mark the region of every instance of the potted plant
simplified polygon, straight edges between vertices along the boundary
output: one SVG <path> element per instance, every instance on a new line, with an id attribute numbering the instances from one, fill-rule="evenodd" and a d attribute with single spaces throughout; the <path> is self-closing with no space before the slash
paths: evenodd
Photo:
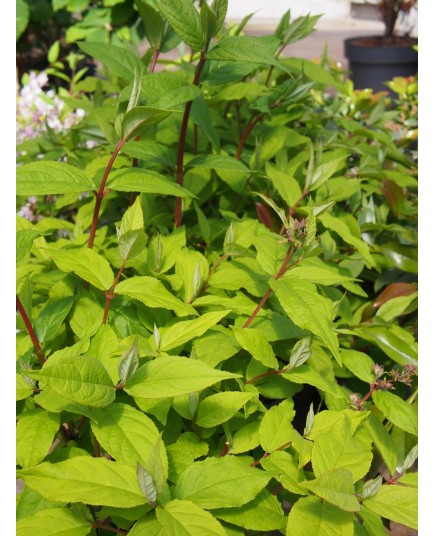
<path id="1" fill-rule="evenodd" d="M 384 36 L 369 36 L 349 38 L 344 41 L 345 49 L 345 55 L 349 61 L 350 77 L 356 89 L 371 87 L 375 91 L 385 90 L 384 82 L 388 81 L 397 76 L 407 77 L 417 73 L 418 57 L 414 47 L 418 40 L 409 36 L 409 28 L 404 35 L 398 35 L 395 29 L 399 16 L 407 17 L 411 9 L 417 6 L 417 0 L 379 0 L 378 8 L 385 26 Z"/>

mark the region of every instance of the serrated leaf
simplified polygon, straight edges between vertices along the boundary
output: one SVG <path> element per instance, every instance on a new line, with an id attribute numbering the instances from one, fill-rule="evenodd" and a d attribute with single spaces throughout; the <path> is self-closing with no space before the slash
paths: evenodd
<path id="1" fill-rule="evenodd" d="M 231 524 L 255 531 L 271 531 L 277 529 L 282 529 L 285 525 L 285 519 L 283 510 L 276 496 L 275 496 L 265 489 L 260 492 L 254 500 L 240 507 L 214 510 L 213 513 L 216 517 Z"/>
<path id="2" fill-rule="evenodd" d="M 175 499 L 162 506 L 158 506 L 156 510 L 157 519 L 161 524 L 168 535 L 175 536 L 203 536 L 205 530 L 208 536 L 226 536 L 226 532 L 216 518 L 189 500 L 181 500 Z"/>
<path id="3" fill-rule="evenodd" d="M 49 303 L 40 313 L 36 319 L 33 326 L 38 340 L 41 343 L 54 337 L 63 323 L 71 308 L 74 302 L 74 297 L 69 296 Z"/>
<path id="4" fill-rule="evenodd" d="M 312 340 L 312 336 L 307 336 L 298 341 L 294 346 L 291 352 L 289 363 L 289 368 L 291 369 L 296 368 L 304 364 L 312 354 L 311 344 Z"/>
<path id="5" fill-rule="evenodd" d="M 151 475 L 147 472 L 145 468 L 138 464 L 137 467 L 137 477 L 139 485 L 149 505 L 154 508 L 156 506 L 157 496 L 157 491 Z"/>
<path id="6" fill-rule="evenodd" d="M 326 393 L 331 395 L 336 398 L 347 398 L 347 395 L 342 390 L 338 384 L 329 380 L 316 370 L 307 365 L 302 365 L 289 371 L 282 373 L 282 377 L 292 382 L 299 384 L 308 384 L 313 386 Z"/>
<path id="7" fill-rule="evenodd" d="M 226 17 L 228 6 L 228 0 L 213 0 L 211 5 L 211 9 L 213 10 L 216 15 L 217 21 L 216 34 L 220 31 L 223 26 Z"/>
<path id="8" fill-rule="evenodd" d="M 153 171 L 137 168 L 122 168 L 111 173 L 110 177 L 107 184 L 108 188 L 116 191 L 152 193 L 163 195 L 171 195 L 179 197 L 197 197 L 181 186 L 158 173 Z"/>
<path id="9" fill-rule="evenodd" d="M 120 403 L 115 403 L 104 409 L 94 409 L 92 412 L 92 430 L 102 447 L 115 459 L 121 463 L 136 469 L 137 462 L 146 467 L 147 459 L 159 437 L 159 432 L 153 421 L 142 412 L 126 404 Z M 167 457 L 166 459 L 166 475 L 167 473 Z"/>
<path id="10" fill-rule="evenodd" d="M 282 222 L 286 230 L 287 229 L 289 228 L 289 224 L 286 215 L 285 211 L 276 205 L 276 204 L 272 199 L 261 193 L 257 192 L 251 192 L 256 195 L 260 196 L 263 201 L 273 209 Z"/>
<path id="11" fill-rule="evenodd" d="M 235 456 L 228 455 L 221 458 L 208 458 L 202 461 L 196 462 L 184 471 L 175 489 L 175 497 L 190 500 L 202 508 L 208 509 L 234 507 L 240 506 L 254 499 L 259 492 L 264 488 L 270 479 L 270 476 L 259 470 L 251 467 Z"/>
<path id="12" fill-rule="evenodd" d="M 239 344 L 248 352 L 252 355 L 254 359 L 261 363 L 268 368 L 278 369 L 279 365 L 272 348 L 264 334 L 260 330 L 251 328 L 245 329 L 237 328 L 233 328 L 233 332 Z"/>
<path id="13" fill-rule="evenodd" d="M 125 295 L 140 301 L 150 308 L 164 308 L 172 310 L 179 316 L 197 315 L 196 311 L 189 305 L 184 303 L 168 291 L 161 281 L 148 276 L 132 277 L 119 283 L 116 288 L 116 294 Z"/>
<path id="14" fill-rule="evenodd" d="M 92 529 L 92 524 L 87 520 L 77 516 L 70 510 L 66 508 L 49 508 L 37 512 L 18 521 L 16 525 L 16 536 L 86 536 Z"/>
<path id="15" fill-rule="evenodd" d="M 203 2 L 200 8 L 200 14 L 201 22 L 204 38 L 204 42 L 208 44 L 211 39 L 217 32 L 217 20 L 216 15 L 214 12 L 206 2 Z"/>
<path id="16" fill-rule="evenodd" d="M 366 354 L 360 351 L 343 349 L 341 352 L 342 364 L 359 379 L 369 384 L 373 382 L 375 378 L 373 371 L 374 361 Z"/>
<path id="17" fill-rule="evenodd" d="M 143 536 L 144 533 L 147 536 L 168 536 L 168 534 L 160 522 L 156 519 L 155 515 L 149 514 L 135 523 L 129 532 L 129 536 Z"/>
<path id="18" fill-rule="evenodd" d="M 352 513 L 343 511 L 339 508 L 326 502 L 316 497 L 300 498 L 294 505 L 289 513 L 286 531 L 286 536 L 306 536 L 306 534 L 315 534 L 315 536 L 354 536 L 353 517 Z"/>
<path id="19" fill-rule="evenodd" d="M 68 460 L 56 463 L 45 462 L 32 469 L 18 471 L 18 477 L 23 478 L 27 485 L 49 500 L 65 502 L 80 502 L 95 505 L 102 505 L 128 508 L 144 504 L 145 500 L 137 481 L 135 469 L 119 463 L 102 458 L 96 458 L 84 456 L 79 456 Z"/>
<path id="20" fill-rule="evenodd" d="M 260 445 L 259 435 L 259 431 L 260 421 L 256 421 L 247 424 L 241 428 L 233 435 L 232 440 L 230 451 L 231 454 L 238 454 L 250 451 Z"/>
<path id="21" fill-rule="evenodd" d="M 418 428 L 417 409 L 413 406 L 405 402 L 402 398 L 387 391 L 378 391 L 373 393 L 372 398 L 373 402 L 388 420 L 405 431 L 416 436 L 418 435 Z"/>
<path id="22" fill-rule="evenodd" d="M 297 201 L 301 198 L 302 192 L 299 184 L 295 178 L 290 175 L 279 170 L 273 166 L 268 162 L 266 162 L 265 169 L 266 175 L 271 181 L 281 197 L 286 202 L 288 207 L 293 207 Z"/>
<path id="23" fill-rule="evenodd" d="M 170 0 L 155 0 L 159 10 L 175 31 L 180 38 L 194 50 L 199 51 L 204 47 L 204 41 L 200 15 L 190 0 L 177 0 L 176 5 Z"/>
<path id="24" fill-rule="evenodd" d="M 164 32 L 164 21 L 160 14 L 145 0 L 133 0 L 136 6 L 142 20 L 149 43 L 159 50 Z"/>
<path id="25" fill-rule="evenodd" d="M 307 493 L 305 489 L 300 485 L 305 479 L 304 473 L 298 466 L 296 456 L 285 451 L 274 451 L 269 456 L 261 458 L 261 465 L 265 470 L 273 475 L 276 480 L 280 482 L 285 489 L 297 495 L 306 495 Z"/>
<path id="26" fill-rule="evenodd" d="M 363 504 L 368 509 L 387 519 L 400 523 L 417 530 L 418 526 L 418 493 L 417 489 L 404 486 L 390 485 L 383 485 L 375 495 L 366 499 Z"/>
<path id="27" fill-rule="evenodd" d="M 135 71 L 139 71 L 144 67 L 138 57 L 126 48 L 105 43 L 86 41 L 79 41 L 77 44 L 84 53 L 100 61 L 113 73 L 127 82 L 133 82 Z"/>
<path id="28" fill-rule="evenodd" d="M 120 382 L 123 383 L 136 371 L 139 365 L 139 349 L 137 336 L 132 346 L 125 351 L 121 356 L 119 360 L 118 369 L 118 374 Z"/>
<path id="29" fill-rule="evenodd" d="M 418 457 L 418 445 L 415 445 L 410 451 L 406 457 L 403 464 L 403 470 L 406 471 L 410 469 L 411 469 Z"/>
<path id="30" fill-rule="evenodd" d="M 31 413 L 26 414 L 19 418 L 16 430 L 16 452 L 17 462 L 22 468 L 26 469 L 34 466 L 41 462 L 47 454 L 60 425 L 59 419 L 59 415 L 38 409 L 34 409 Z"/>
<path id="31" fill-rule="evenodd" d="M 277 281 L 273 279 L 269 281 L 271 288 L 275 291 L 278 299 L 288 317 L 299 327 L 310 331 L 321 339 L 331 351 L 339 365 L 342 365 L 339 354 L 339 345 L 336 332 L 333 329 L 331 323 L 334 316 L 333 304 L 329 299 L 325 298 L 318 293 L 314 284 L 301 280 L 293 280 Z"/>
<path id="32" fill-rule="evenodd" d="M 225 379 L 241 377 L 240 375 L 214 369 L 203 363 L 189 358 L 172 356 L 170 357 L 161 357 L 147 363 L 138 369 L 128 380 L 125 385 L 124 390 L 133 397 L 137 396 L 141 398 L 152 398 L 150 399 L 173 397 L 192 392 L 201 390 Z"/>
<path id="33" fill-rule="evenodd" d="M 201 401 L 199 404 L 195 421 L 198 426 L 206 428 L 210 428 L 226 422 L 232 417 L 255 395 L 254 393 L 232 392 L 221 392 L 210 396 Z"/>
<path id="34" fill-rule="evenodd" d="M 201 167 L 222 170 L 229 170 L 242 172 L 246 173 L 250 173 L 250 170 L 241 162 L 230 156 L 224 155 L 201 155 L 194 158 L 188 162 L 188 166 L 195 167 Z"/>
<path id="35" fill-rule="evenodd" d="M 21 230 L 17 230 L 16 235 L 16 262 L 19 262 L 25 255 L 31 251 L 33 245 L 33 241 L 44 234 L 36 230 L 28 229 L 23 229 Z"/>
<path id="36" fill-rule="evenodd" d="M 191 320 L 183 321 L 176 323 L 168 328 L 161 337 L 160 350 L 166 352 L 183 344 L 196 337 L 200 337 L 223 318 L 229 314 L 230 310 L 218 311 L 202 314 L 199 318 Z"/>
<path id="37" fill-rule="evenodd" d="M 95 189 L 96 187 L 92 180 L 81 170 L 68 164 L 52 161 L 39 161 L 26 164 L 18 167 L 16 173 L 16 195 L 39 195 L 71 193 L 81 193 Z"/>
<path id="38" fill-rule="evenodd" d="M 397 448 L 392 438 L 383 425 L 378 416 L 373 413 L 371 413 L 365 421 L 365 427 L 369 432 L 376 447 L 392 475 L 395 473 L 398 461 Z"/>
<path id="39" fill-rule="evenodd" d="M 261 447 L 268 453 L 272 452 L 288 444 L 292 440 L 293 432 L 292 420 L 295 414 L 292 401 L 285 400 L 278 405 L 271 407 L 265 414 L 262 419 L 259 430 L 259 436 Z"/>
<path id="40" fill-rule="evenodd" d="M 115 399 L 115 390 L 109 375 L 101 363 L 97 359 L 86 356 L 81 356 L 77 357 L 67 357 L 56 360 L 55 364 L 50 365 L 49 359 L 41 370 L 26 371 L 26 374 L 33 378 L 40 380 L 58 394 L 74 402 L 88 406 L 101 407 L 109 405 Z"/>
<path id="41" fill-rule="evenodd" d="M 345 511 L 352 512 L 359 512 L 360 506 L 355 496 L 355 491 L 352 474 L 348 470 L 342 469 L 335 469 L 323 473 L 317 478 L 313 480 L 302 482 L 300 485 L 306 488 L 319 497 L 337 506 Z"/>
<path id="42" fill-rule="evenodd" d="M 378 492 L 382 485 L 383 479 L 381 475 L 377 477 L 377 478 L 369 480 L 364 483 L 362 491 L 360 495 L 361 499 L 365 499 L 374 495 Z"/>
<path id="43" fill-rule="evenodd" d="M 279 65 L 274 55 L 279 44 L 279 40 L 270 36 L 263 37 L 249 36 L 225 36 L 214 46 L 206 54 L 207 59 L 219 61 L 233 61 L 269 65 Z"/>
<path id="44" fill-rule="evenodd" d="M 142 230 L 144 227 L 144 223 L 143 212 L 141 206 L 140 199 L 141 198 L 137 197 L 133 204 L 126 210 L 122 218 L 121 223 L 119 228 L 121 235 L 125 234 L 126 232 L 131 231 Z"/>
<path id="45" fill-rule="evenodd" d="M 144 132 L 146 129 L 159 123 L 168 117 L 172 112 L 172 110 L 164 110 L 148 106 L 137 106 L 126 112 L 122 120 L 121 131 L 122 139 L 127 140 Z"/>
<path id="46" fill-rule="evenodd" d="M 145 249 L 147 242 L 147 237 L 143 230 L 135 230 L 131 231 L 128 231 L 120 236 L 118 246 L 120 255 L 123 261 L 130 260 L 137 256 Z"/>
<path id="47" fill-rule="evenodd" d="M 63 249 L 61 250 L 47 249 L 47 251 L 59 269 L 65 272 L 73 272 L 86 281 L 101 290 L 109 290 L 114 280 L 113 272 L 108 261 L 92 249 L 86 248 L 80 249 Z"/>

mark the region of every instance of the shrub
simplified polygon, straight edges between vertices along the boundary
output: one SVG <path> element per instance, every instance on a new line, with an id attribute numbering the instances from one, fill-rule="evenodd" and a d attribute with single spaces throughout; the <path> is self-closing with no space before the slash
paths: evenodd
<path id="1" fill-rule="evenodd" d="M 417 81 L 396 79 L 400 101 L 371 91 L 355 92 L 336 65 L 280 56 L 285 46 L 311 33 L 318 17 L 283 18 L 272 37 L 243 36 L 243 24 L 225 28 L 226 1 L 218 0 L 197 10 L 189 0 L 142 2 L 151 49 L 141 58 L 116 44 L 80 43 L 82 51 L 102 63 L 101 75 L 84 77 L 64 100 L 71 110 L 82 109 L 86 115 L 67 132 L 48 130 L 18 146 L 17 190 L 19 207 L 31 202 L 34 221 L 17 217 L 17 418 L 18 477 L 25 482 L 18 504 L 17 534 L 86 534 L 209 535 L 264 534 L 274 530 L 286 535 L 383 535 L 389 520 L 417 528 L 417 391 L 416 306 Z M 176 60 L 161 60 L 164 71 L 154 72 L 161 51 L 178 45 L 180 38 L 192 51 Z"/>

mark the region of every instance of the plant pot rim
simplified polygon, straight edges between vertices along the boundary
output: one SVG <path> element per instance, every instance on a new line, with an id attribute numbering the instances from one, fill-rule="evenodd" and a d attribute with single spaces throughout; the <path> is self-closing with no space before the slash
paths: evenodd
<path id="1" fill-rule="evenodd" d="M 419 41 L 415 38 L 407 38 L 406 44 L 388 43 L 381 43 L 381 40 L 384 40 L 384 36 L 373 35 L 371 36 L 358 36 L 350 38 L 344 40 L 344 47 L 345 55 L 350 62 L 357 63 L 365 63 L 377 65 L 402 64 L 417 63 L 418 59 L 418 53 L 413 48 Z M 369 45 L 369 39 L 379 40 L 379 45 L 374 44 Z M 408 40 L 412 41 L 409 44 Z"/>

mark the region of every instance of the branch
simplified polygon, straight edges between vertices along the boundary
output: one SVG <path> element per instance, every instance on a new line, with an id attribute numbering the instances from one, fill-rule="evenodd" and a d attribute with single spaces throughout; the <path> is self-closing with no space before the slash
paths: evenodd
<path id="1" fill-rule="evenodd" d="M 19 312 L 25 324 L 28 333 L 30 337 L 32 342 L 36 349 L 37 356 L 41 365 L 43 365 L 46 360 L 42 351 L 42 349 L 35 332 L 32 326 L 29 318 L 18 296 L 16 296 L 16 305 Z"/>
<path id="2" fill-rule="evenodd" d="M 108 313 L 110 306 L 111 303 L 115 296 L 115 288 L 119 281 L 121 275 L 125 267 L 126 261 L 127 263 L 128 255 L 124 260 L 121 266 L 111 287 L 110 290 L 106 292 L 106 300 L 104 312 L 103 317 L 102 324 L 106 324 L 107 323 Z"/>

